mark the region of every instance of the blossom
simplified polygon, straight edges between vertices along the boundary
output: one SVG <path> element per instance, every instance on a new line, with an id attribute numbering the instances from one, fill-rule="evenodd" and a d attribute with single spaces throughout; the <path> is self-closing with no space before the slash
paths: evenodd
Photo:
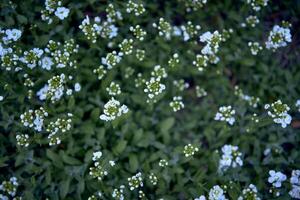
<path id="1" fill-rule="evenodd" d="M 170 105 L 170 107 L 174 110 L 172 111 L 176 112 L 182 109 L 183 107 L 184 109 L 184 105 L 182 101 L 182 97 L 180 96 L 175 96 L 174 98 L 173 96 L 173 101 L 171 101 L 169 105 Z"/>
<path id="2" fill-rule="evenodd" d="M 39 64 L 42 68 L 47 70 L 51 70 L 52 65 L 54 64 L 51 58 L 46 56 L 47 57 L 45 57 L 39 61 Z"/>
<path id="3" fill-rule="evenodd" d="M 112 121 L 119 117 L 128 112 L 128 109 L 126 105 L 121 105 L 119 101 L 118 101 L 113 98 L 111 98 L 104 106 L 104 114 L 102 114 L 100 115 L 100 119 L 104 121 Z"/>
<path id="4" fill-rule="evenodd" d="M 143 187 L 143 182 L 142 175 L 140 172 L 135 175 L 129 178 L 128 177 L 128 182 L 130 190 L 133 190 L 139 187 Z"/>
<path id="5" fill-rule="evenodd" d="M 269 173 L 270 177 L 269 175 L 268 182 L 272 184 L 272 186 L 276 188 L 280 188 L 282 184 L 282 182 L 283 182 L 287 179 L 286 175 L 280 172 L 277 172 L 273 170 L 270 170 Z"/>
<path id="6" fill-rule="evenodd" d="M 251 184 L 247 187 L 248 188 L 243 189 L 241 197 L 240 195 L 237 200 L 249 200 L 247 199 L 256 200 L 260 200 L 262 199 L 258 197 L 257 193 L 257 189 L 255 185 Z"/>
<path id="7" fill-rule="evenodd" d="M 189 157 L 194 155 L 195 153 L 199 151 L 199 148 L 191 144 L 187 144 L 189 145 L 185 145 L 184 148 L 183 152 L 185 156 L 185 157 Z"/>
<path id="8" fill-rule="evenodd" d="M 238 147 L 236 146 L 228 145 L 224 145 L 222 148 L 222 153 L 223 153 L 221 158 L 219 161 L 219 170 L 221 171 L 225 171 L 229 168 L 231 167 L 235 168 L 239 166 L 243 166 L 243 161 L 241 157 L 242 155 L 242 153 L 238 151 Z"/>
<path id="9" fill-rule="evenodd" d="M 235 115 L 235 110 L 231 108 L 233 107 L 231 106 L 222 106 L 219 108 L 219 112 L 217 112 L 214 119 L 218 121 L 226 121 L 228 124 L 233 125 L 235 122 L 234 113 Z"/>
<path id="10" fill-rule="evenodd" d="M 215 185 L 211 190 L 210 188 L 209 195 L 209 200 L 227 200 L 224 194 L 225 193 L 224 191 L 219 185 Z"/>
<path id="11" fill-rule="evenodd" d="M 265 44 L 267 49 L 272 49 L 273 51 L 280 47 L 284 47 L 288 45 L 286 44 L 292 41 L 291 37 L 290 29 L 287 27 L 282 27 L 278 25 L 275 25 L 269 34 L 268 39 Z"/>
<path id="12" fill-rule="evenodd" d="M 22 31 L 17 29 L 6 29 L 5 32 L 6 36 L 5 36 L 1 39 L 5 42 L 3 43 L 8 43 L 12 41 L 16 41 L 21 37 L 22 33 Z"/>
<path id="13" fill-rule="evenodd" d="M 270 117 L 272 117 L 274 122 L 278 124 L 281 124 L 282 128 L 286 128 L 289 123 L 290 125 L 292 118 L 288 113 L 288 112 L 290 109 L 290 108 L 287 104 L 283 104 L 281 101 L 282 100 L 277 100 L 277 101 L 271 104 L 267 104 L 263 107 L 269 112 L 267 112 Z"/>
<path id="14" fill-rule="evenodd" d="M 68 8 L 64 7 L 58 7 L 55 12 L 54 14 L 61 20 L 66 19 L 64 18 L 68 17 L 70 10 Z"/>

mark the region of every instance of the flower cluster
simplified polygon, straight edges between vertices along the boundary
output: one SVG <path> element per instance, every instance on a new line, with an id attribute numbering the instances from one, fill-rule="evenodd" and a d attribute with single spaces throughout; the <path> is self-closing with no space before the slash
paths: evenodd
<path id="1" fill-rule="evenodd" d="M 2 37 L 2 42 L 5 44 L 9 44 L 9 43 L 18 41 L 22 35 L 22 31 L 18 29 L 12 28 L 14 29 L 0 29 L 0 34 Z M 10 52 L 10 48 L 6 49 L 2 47 L 2 44 L 0 44 L 0 55 L 2 56 L 8 52 L 9 50 Z"/>
<path id="2" fill-rule="evenodd" d="M 131 0 L 129 0 L 127 4 L 127 8 L 126 9 L 127 13 L 132 13 L 132 12 L 136 15 L 134 16 L 139 16 L 143 14 L 146 11 L 143 5 L 144 4 L 138 3 L 136 3 Z"/>
<path id="3" fill-rule="evenodd" d="M 143 61 L 145 57 L 145 52 L 146 54 L 145 50 L 139 49 L 137 49 L 136 51 L 136 55 L 135 53 L 137 59 L 140 61 Z"/>
<path id="4" fill-rule="evenodd" d="M 0 186 L 0 191 L 4 191 L 2 192 L 6 193 L 12 197 L 15 197 L 19 183 L 18 184 L 17 179 L 16 177 L 12 177 L 7 181 L 3 181 Z M 6 200 L 11 199 L 6 196 L 0 194 L 0 198 Z"/>
<path id="5" fill-rule="evenodd" d="M 44 52 L 42 49 L 37 48 L 33 48 L 33 49 L 28 51 L 24 51 L 23 58 L 22 56 L 19 60 L 23 63 L 26 64 L 27 67 L 31 69 L 35 68 L 37 65 L 40 59 Z"/>
<path id="6" fill-rule="evenodd" d="M 238 147 L 236 146 L 228 145 L 224 145 L 222 148 L 222 153 L 223 153 L 221 158 L 219 161 L 219 168 L 220 172 L 225 171 L 231 167 L 235 168 L 239 166 L 243 166 L 243 161 L 241 157 L 242 155 L 242 153 L 238 151 Z"/>
<path id="7" fill-rule="evenodd" d="M 44 122 L 45 117 L 49 116 L 48 115 L 48 114 L 43 107 L 38 108 L 40 109 L 34 110 L 31 109 L 20 115 L 21 122 L 25 127 L 29 127 L 32 128 L 37 131 L 40 132 L 42 131 L 42 129 Z"/>
<path id="8" fill-rule="evenodd" d="M 112 195 L 113 198 L 117 200 L 124 200 L 124 192 L 125 186 L 123 185 L 121 185 L 118 190 L 117 188 L 113 190 Z"/>
<path id="9" fill-rule="evenodd" d="M 121 116 L 129 111 L 127 106 L 125 105 L 121 105 L 119 101 L 118 101 L 113 98 L 111 98 L 104 106 L 104 114 L 102 114 L 100 115 L 100 119 L 104 121 L 112 121 Z"/>
<path id="10" fill-rule="evenodd" d="M 142 41 L 144 40 L 147 33 L 146 31 L 142 29 L 140 25 L 136 25 L 135 27 L 131 26 L 130 29 L 130 30 L 133 34 L 138 40 Z"/>
<path id="11" fill-rule="evenodd" d="M 72 119 L 68 118 L 58 118 L 54 121 L 51 121 L 48 125 L 46 129 L 46 131 L 50 133 L 48 136 L 49 141 L 49 145 L 51 146 L 56 145 L 61 143 L 60 134 L 60 133 L 62 134 L 70 130 L 72 126 Z M 72 117 L 72 114 L 70 113 L 67 115 L 70 117 Z"/>
<path id="12" fill-rule="evenodd" d="M 300 170 L 293 170 L 291 175 L 290 182 L 292 186 L 292 188 L 289 192 L 289 194 L 292 198 L 299 199 L 300 199 Z"/>
<path id="13" fill-rule="evenodd" d="M 100 182 L 106 175 L 107 177 L 108 173 L 106 169 L 105 168 L 105 163 L 101 162 L 102 153 L 101 151 L 97 151 L 93 153 L 93 157 L 92 158 L 93 162 L 93 166 L 89 168 L 90 172 L 89 171 L 89 175 L 96 179 L 98 179 Z"/>
<path id="14" fill-rule="evenodd" d="M 251 15 L 247 17 L 246 20 L 246 24 L 244 23 L 243 22 L 242 27 L 244 27 L 248 25 L 249 26 L 253 28 L 259 23 L 259 20 L 257 16 L 255 16 Z"/>
<path id="15" fill-rule="evenodd" d="M 251 51 L 252 55 L 257 55 L 259 51 L 261 51 L 263 49 L 258 42 L 248 42 L 248 45 Z"/>
<path id="16" fill-rule="evenodd" d="M 119 48 L 120 48 L 122 53 L 126 55 L 132 54 L 133 50 L 133 39 L 124 39 L 120 45 L 119 44 Z"/>
<path id="17" fill-rule="evenodd" d="M 22 147 L 28 147 L 29 145 L 29 135 L 27 134 L 20 134 L 16 135 L 17 146 L 18 145 Z"/>
<path id="18" fill-rule="evenodd" d="M 101 18 L 99 17 L 95 17 L 91 23 L 91 21 L 88 15 L 86 17 L 79 26 L 79 27 L 82 31 L 88 40 L 92 42 L 92 43 L 96 43 L 98 36 L 102 36 L 100 37 L 105 38 L 111 39 L 117 36 L 118 34 L 118 29 L 112 22 L 112 20 L 105 21 L 101 21 Z"/>
<path id="19" fill-rule="evenodd" d="M 145 94 L 146 92 L 148 97 L 147 102 L 149 103 L 152 99 L 155 103 L 156 100 L 155 97 L 162 93 L 166 88 L 166 86 L 165 85 L 161 83 L 161 78 L 159 77 L 151 77 L 150 80 L 145 82 L 146 86 L 146 88 L 144 90 Z"/>
<path id="20" fill-rule="evenodd" d="M 169 165 L 168 161 L 164 159 L 161 159 L 158 164 L 160 167 L 165 167 Z"/>
<path id="21" fill-rule="evenodd" d="M 65 90 L 65 86 L 64 85 L 66 81 L 65 73 L 60 75 L 57 75 L 48 80 L 47 84 L 37 92 L 37 97 L 38 95 L 40 100 L 50 99 L 52 103 L 53 103 L 61 99 L 63 95 Z"/>
<path id="22" fill-rule="evenodd" d="M 190 144 L 186 145 L 184 146 L 183 155 L 184 153 L 185 157 L 189 157 L 194 155 L 195 153 L 199 151 L 199 148 L 194 145 Z"/>
<path id="23" fill-rule="evenodd" d="M 228 124 L 233 125 L 235 122 L 234 113 L 235 115 L 235 110 L 231 108 L 233 107 L 231 106 L 222 106 L 219 108 L 219 112 L 217 112 L 214 119 L 218 121 L 226 121 Z"/>
<path id="24" fill-rule="evenodd" d="M 157 176 L 153 173 L 152 172 L 149 176 L 150 183 L 153 185 L 157 185 L 158 180 Z"/>
<path id="25" fill-rule="evenodd" d="M 280 172 L 277 172 L 273 170 L 270 170 L 269 173 L 268 181 L 271 185 L 272 183 L 272 188 L 268 191 L 271 193 L 275 194 L 276 196 L 280 196 L 280 191 L 279 193 L 278 188 L 281 188 L 282 184 L 282 182 L 283 182 L 287 179 L 286 175 Z"/>
<path id="26" fill-rule="evenodd" d="M 62 2 L 59 0 L 46 0 L 45 3 L 45 9 L 41 11 L 41 16 L 42 20 L 47 21 L 48 21 L 48 24 L 51 24 L 53 21 L 52 16 L 53 14 L 58 18 L 61 20 L 63 20 L 68 17 L 70 10 L 67 8 L 62 6 Z"/>
<path id="27" fill-rule="evenodd" d="M 108 69 L 111 69 L 117 64 L 121 61 L 123 54 L 122 52 L 117 53 L 116 51 L 112 51 L 112 52 L 107 54 L 106 57 L 102 57 L 101 60 L 102 64 L 107 66 Z"/>
<path id="28" fill-rule="evenodd" d="M 98 68 L 93 70 L 93 73 L 96 74 L 98 79 L 100 80 L 106 75 L 107 71 L 106 68 L 105 70 L 103 65 L 100 65 Z"/>
<path id="29" fill-rule="evenodd" d="M 253 10 L 256 11 L 260 11 L 262 7 L 268 6 L 267 5 L 269 0 L 247 0 L 247 3 L 251 5 Z"/>
<path id="30" fill-rule="evenodd" d="M 177 1 L 184 2 L 184 3 L 186 7 L 186 9 L 189 13 L 191 10 L 195 10 L 195 11 L 203 7 L 207 2 L 207 0 L 179 0 Z"/>
<path id="31" fill-rule="evenodd" d="M 212 187 L 209 192 L 208 199 L 209 200 L 228 200 L 225 196 L 226 191 L 219 186 L 220 185 L 216 185 Z M 196 200 L 206 200 L 206 197 L 203 195 L 202 194 L 199 198 L 193 199 Z"/>
<path id="32" fill-rule="evenodd" d="M 241 99 L 247 102 L 248 102 L 248 104 L 254 108 L 256 108 L 257 107 L 259 102 L 260 102 L 260 98 L 258 97 L 251 96 L 244 94 L 242 89 L 240 88 L 238 87 L 240 86 L 235 86 L 235 93 L 234 91 L 235 95 L 236 95 Z"/>
<path id="33" fill-rule="evenodd" d="M 182 101 L 182 97 L 180 96 L 175 96 L 174 98 L 173 96 L 173 101 L 171 101 L 169 105 L 170 105 L 170 107 L 174 110 L 172 111 L 176 112 L 184 108 L 184 105 Z"/>
<path id="34" fill-rule="evenodd" d="M 143 187 L 143 182 L 142 175 L 140 172 L 135 175 L 129 178 L 128 179 L 128 184 L 130 188 L 130 190 L 132 190 L 136 189 L 140 187 Z"/>
<path id="35" fill-rule="evenodd" d="M 121 94 L 121 90 L 120 85 L 114 82 L 111 82 L 110 86 L 106 88 L 106 91 L 110 94 L 108 95 L 115 96 Z"/>
<path id="36" fill-rule="evenodd" d="M 284 104 L 280 101 L 282 100 L 277 100 L 277 101 L 271 104 L 266 104 L 264 107 L 264 108 L 269 111 L 267 112 L 270 117 L 272 117 L 274 122 L 278 124 L 281 124 L 282 128 L 286 128 L 287 125 L 291 123 L 292 118 L 291 117 L 288 113 L 288 112 L 290 109 L 290 107 L 286 104 Z"/>
<path id="37" fill-rule="evenodd" d="M 198 35 L 198 33 L 201 28 L 201 26 L 199 25 L 193 25 L 191 21 L 189 21 L 188 20 L 187 25 L 182 25 L 180 28 L 183 36 L 183 40 L 186 41 L 187 41 L 194 37 Z"/>
<path id="38" fill-rule="evenodd" d="M 183 81 L 185 80 L 181 79 L 179 80 L 175 80 L 174 79 L 173 84 L 176 88 L 177 89 L 182 92 L 183 91 L 186 89 L 188 89 L 190 85 L 188 84 L 190 83 Z"/>
<path id="39" fill-rule="evenodd" d="M 170 40 L 171 38 L 172 31 L 172 27 L 170 23 L 165 20 L 164 18 L 160 18 L 158 24 L 154 23 L 153 22 L 153 27 L 158 29 L 159 33 L 159 36 L 165 37 L 165 39 Z"/>
<path id="40" fill-rule="evenodd" d="M 243 189 L 241 197 L 240 195 L 237 200 L 250 200 L 248 199 L 255 200 L 261 200 L 260 196 L 259 198 L 258 196 L 257 192 L 258 193 L 256 186 L 252 184 L 251 184 L 245 189 Z"/>
<path id="41" fill-rule="evenodd" d="M 207 96 L 207 93 L 204 88 L 201 88 L 201 87 L 197 85 L 195 89 L 196 91 L 196 96 L 199 98 L 206 96 Z"/>
<path id="42" fill-rule="evenodd" d="M 168 66 L 172 68 L 175 68 L 179 63 L 180 62 L 178 57 L 179 57 L 177 53 L 174 53 L 170 59 L 168 61 Z"/>
<path id="43" fill-rule="evenodd" d="M 275 25 L 272 30 L 269 34 L 268 39 L 265 44 L 267 49 L 270 49 L 274 51 L 279 48 L 287 46 L 287 42 L 288 43 L 292 41 L 291 36 L 290 29 L 287 27 L 282 27 L 278 25 Z"/>

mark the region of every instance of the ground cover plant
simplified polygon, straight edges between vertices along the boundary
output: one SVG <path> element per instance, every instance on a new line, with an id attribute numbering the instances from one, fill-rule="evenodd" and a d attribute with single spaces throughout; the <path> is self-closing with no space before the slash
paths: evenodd
<path id="1" fill-rule="evenodd" d="M 226 200 L 300 199 L 300 47 L 299 27 L 300 1 L 260 0 L 129 0 L 21 0 L 2 1 L 0 7 L 0 200 L 67 199 L 94 199 L 213 200 Z"/>

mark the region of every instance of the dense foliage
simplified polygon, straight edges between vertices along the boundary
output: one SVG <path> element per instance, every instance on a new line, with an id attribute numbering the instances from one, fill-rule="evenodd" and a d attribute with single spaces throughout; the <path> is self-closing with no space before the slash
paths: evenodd
<path id="1" fill-rule="evenodd" d="M 170 200 L 174 199 L 217 200 L 233 199 L 243 200 L 276 199 L 300 199 L 300 86 L 300 34 L 300 1 L 260 0 L 124 0 L 44 0 L 0 0 L 0 7 L 0 156 L 0 199 L 90 199 L 159 199 Z"/>

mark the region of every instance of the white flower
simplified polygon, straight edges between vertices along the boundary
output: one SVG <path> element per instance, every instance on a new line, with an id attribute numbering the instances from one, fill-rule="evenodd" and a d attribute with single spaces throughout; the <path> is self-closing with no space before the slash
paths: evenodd
<path id="1" fill-rule="evenodd" d="M 40 62 L 39 60 L 39 64 L 42 68 L 47 70 L 51 70 L 51 66 L 54 64 L 51 58 L 49 57 L 44 57 Z"/>
<path id="2" fill-rule="evenodd" d="M 206 200 L 206 197 L 203 195 L 200 196 L 200 197 L 193 199 L 196 200 Z"/>
<path id="3" fill-rule="evenodd" d="M 209 200 L 228 200 L 225 198 L 224 191 L 219 185 L 215 185 L 211 190 L 210 188 L 209 195 Z"/>
<path id="4" fill-rule="evenodd" d="M 292 185 L 292 190 L 289 191 L 289 195 L 293 198 L 298 199 L 300 199 L 300 186 L 294 185 Z"/>
<path id="5" fill-rule="evenodd" d="M 287 179 L 286 175 L 282 174 L 284 173 L 278 172 L 273 171 L 275 170 L 270 170 L 269 173 L 270 177 L 269 175 L 268 182 L 272 184 L 273 187 L 280 188 L 282 184 L 282 182 L 286 180 Z"/>
<path id="6" fill-rule="evenodd" d="M 243 166 L 243 160 L 241 159 L 242 153 L 238 151 L 238 147 L 236 146 L 228 145 L 224 145 L 222 148 L 222 152 L 223 154 L 220 160 L 219 161 L 219 169 L 222 173 L 222 171 L 226 171 L 229 167 L 231 167 L 235 168 L 239 166 Z"/>
<path id="7" fill-rule="evenodd" d="M 17 29 L 7 29 L 5 32 L 6 36 L 4 38 L 3 36 L 3 41 L 6 43 L 10 41 L 11 40 L 16 41 L 21 37 L 22 33 L 23 32 Z"/>
<path id="8" fill-rule="evenodd" d="M 112 167 L 115 166 L 115 161 L 111 160 L 110 159 L 109 163 Z"/>
<path id="9" fill-rule="evenodd" d="M 55 12 L 54 14 L 61 20 L 62 20 L 67 17 L 68 17 L 70 10 L 68 8 L 64 7 L 58 7 Z"/>
<path id="10" fill-rule="evenodd" d="M 119 101 L 118 101 L 113 98 L 111 98 L 104 106 L 104 114 L 100 115 L 100 119 L 104 121 L 110 121 L 114 120 L 118 117 L 119 117 L 124 114 L 125 114 L 129 111 L 127 106 L 125 105 L 121 105 Z"/>
<path id="11" fill-rule="evenodd" d="M 79 83 L 75 83 L 74 89 L 77 93 L 78 92 L 81 90 L 81 85 Z"/>
<path id="12" fill-rule="evenodd" d="M 4 97 L 2 96 L 0 96 L 0 101 L 3 101 Z"/>
<path id="13" fill-rule="evenodd" d="M 102 152 L 100 151 L 96 151 L 98 152 L 94 152 L 93 155 L 92 160 L 95 161 L 99 160 L 102 156 Z"/>

